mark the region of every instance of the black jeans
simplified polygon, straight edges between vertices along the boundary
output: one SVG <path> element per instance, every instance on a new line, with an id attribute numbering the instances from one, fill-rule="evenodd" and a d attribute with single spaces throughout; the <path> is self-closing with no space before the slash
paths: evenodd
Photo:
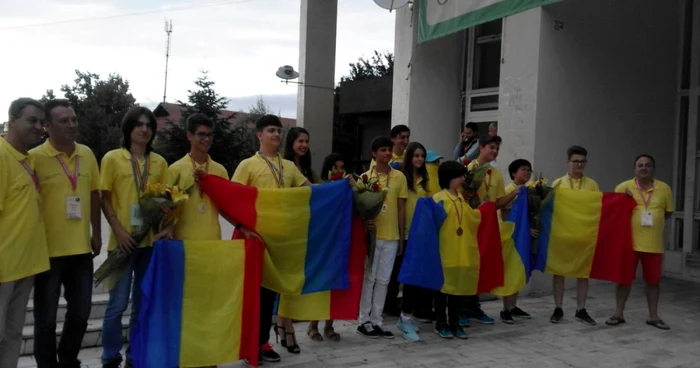
<path id="1" fill-rule="evenodd" d="M 261 347 L 265 344 L 269 342 L 270 332 L 272 325 L 272 319 L 277 293 L 267 288 L 261 287 L 260 290 L 260 332 L 259 343 Z"/>
<path id="2" fill-rule="evenodd" d="M 430 312 L 433 307 L 434 291 L 416 286 L 404 284 L 403 289 L 402 307 L 401 311 L 406 314 L 425 314 Z"/>
<path id="3" fill-rule="evenodd" d="M 403 259 L 403 254 L 396 256 L 394 265 L 391 276 L 390 281 L 387 287 L 387 293 L 384 306 L 384 312 L 388 314 L 398 314 L 399 310 L 398 302 L 399 286 L 400 284 L 398 280 L 399 275 Z"/>
<path id="4" fill-rule="evenodd" d="M 35 337 L 34 352 L 38 368 L 52 368 L 58 366 L 59 361 L 61 367 L 79 367 L 78 356 L 87 325 L 91 309 L 93 262 L 91 253 L 76 255 L 50 258 L 50 270 L 36 275 L 34 287 L 34 333 Z M 67 306 L 61 338 L 57 350 L 56 343 L 56 328 L 57 312 L 61 289 L 62 284 Z"/>
<path id="5" fill-rule="evenodd" d="M 463 297 L 453 295 L 449 295 L 439 292 L 435 297 L 436 328 L 447 325 L 449 328 L 454 329 L 459 326 L 459 311 L 460 301 Z"/>
<path id="6" fill-rule="evenodd" d="M 479 296 L 477 295 L 470 296 L 464 296 L 460 298 L 460 313 L 465 315 L 468 317 L 477 317 L 481 314 L 480 311 L 481 310 Z"/>

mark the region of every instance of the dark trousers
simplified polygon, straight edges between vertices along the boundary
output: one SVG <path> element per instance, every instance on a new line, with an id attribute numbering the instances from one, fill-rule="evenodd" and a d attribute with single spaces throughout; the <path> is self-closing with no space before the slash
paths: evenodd
<path id="1" fill-rule="evenodd" d="M 401 311 L 406 314 L 423 314 L 428 313 L 432 310 L 434 297 L 435 292 L 427 289 L 416 286 L 404 284 L 403 291 L 402 306 Z"/>
<path id="2" fill-rule="evenodd" d="M 262 287 L 260 289 L 260 335 L 259 342 L 261 346 L 269 342 L 270 332 L 272 325 L 272 320 L 275 302 L 278 294 L 272 290 Z"/>
<path id="3" fill-rule="evenodd" d="M 464 298 L 453 295 L 449 295 L 439 292 L 435 297 L 436 326 L 442 326 L 447 325 L 453 329 L 459 326 L 459 312 L 460 300 Z"/>
<path id="4" fill-rule="evenodd" d="M 460 298 L 460 313 L 464 314 L 468 317 L 476 317 L 480 315 L 479 311 L 481 310 L 480 303 L 478 295 L 473 295 L 469 296 L 464 296 Z"/>
<path id="5" fill-rule="evenodd" d="M 59 367 L 79 367 L 78 355 L 85 332 L 91 309 L 93 262 L 91 253 L 76 255 L 50 258 L 50 270 L 36 275 L 34 287 L 34 333 L 35 337 L 34 352 L 38 368 L 48 368 Z M 61 289 L 62 285 L 64 289 L 64 294 L 67 304 L 65 319 L 60 341 L 57 350 L 56 343 L 56 328 L 57 312 Z"/>
<path id="6" fill-rule="evenodd" d="M 398 314 L 399 310 L 398 304 L 399 284 L 398 278 L 400 271 L 403 259 L 403 253 L 401 256 L 397 255 L 395 260 L 394 265 L 391 276 L 390 281 L 387 287 L 387 293 L 384 305 L 384 309 L 385 313 L 392 314 Z"/>

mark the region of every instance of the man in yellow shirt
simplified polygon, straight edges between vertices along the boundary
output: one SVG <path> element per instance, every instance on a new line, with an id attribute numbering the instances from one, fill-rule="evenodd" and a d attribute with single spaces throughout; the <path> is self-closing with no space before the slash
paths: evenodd
<path id="1" fill-rule="evenodd" d="M 312 185 L 298 169 L 294 162 L 282 158 L 278 151 L 281 143 L 282 131 L 282 125 L 280 119 L 273 115 L 265 115 L 256 121 L 256 135 L 260 143 L 260 149 L 255 155 L 242 161 L 236 169 L 231 179 L 232 182 L 259 188 L 286 188 Z M 278 362 L 282 359 L 279 354 L 275 352 L 269 342 L 271 324 L 277 293 L 261 286 L 260 301 L 260 361 Z M 247 229 L 240 227 L 239 229 L 246 237 L 257 236 Z"/>
<path id="2" fill-rule="evenodd" d="M 580 146 L 574 145 L 567 149 L 568 165 L 568 173 L 564 176 L 555 180 L 551 186 L 555 188 L 565 188 L 575 190 L 586 190 L 600 192 L 597 182 L 583 174 L 587 165 L 587 150 Z M 587 278 L 581 278 L 577 280 L 577 307 L 575 319 L 583 323 L 590 325 L 595 325 L 596 321 L 592 319 L 585 309 L 589 282 Z M 555 309 L 553 314 L 550 319 L 550 323 L 559 323 L 563 317 L 563 312 L 562 308 L 565 282 L 565 277 L 553 274 L 553 290 L 555 305 Z"/>
<path id="3" fill-rule="evenodd" d="M 207 195 L 201 191 L 196 183 L 195 172 L 202 172 L 228 179 L 227 170 L 220 164 L 212 160 L 208 154 L 214 135 L 214 122 L 205 115 L 197 112 L 186 119 L 186 136 L 190 144 L 190 152 L 169 167 L 170 177 L 173 184 L 185 189 L 194 187 L 190 194 L 189 200 L 184 203 L 181 214 L 181 218 L 175 226 L 174 235 L 175 239 L 198 240 L 221 240 L 221 233 L 219 218 L 219 210 Z"/>
<path id="4" fill-rule="evenodd" d="M 157 127 L 156 118 L 150 110 L 144 107 L 135 106 L 128 111 L 122 120 L 122 148 L 110 151 L 102 159 L 100 178 L 100 187 L 102 198 L 102 209 L 111 229 L 108 251 L 119 249 L 130 254 L 129 268 L 124 276 L 109 292 L 109 299 L 104 318 L 102 336 L 103 353 L 102 358 L 103 368 L 119 368 L 122 360 L 123 334 L 122 315 L 128 304 L 133 282 L 132 308 L 129 323 L 130 331 L 134 331 L 141 304 L 141 284 L 151 259 L 153 242 L 170 236 L 171 228 L 153 236 L 148 236 L 138 245 L 131 235 L 132 231 L 143 225 L 138 200 L 148 183 L 169 184 L 168 166 L 164 158 L 151 150 Z M 126 367 L 131 367 L 132 363 L 130 346 L 126 351 Z"/>
<path id="5" fill-rule="evenodd" d="M 654 178 L 655 162 L 654 157 L 647 155 L 640 155 L 635 160 L 635 178 L 624 182 L 618 185 L 614 191 L 621 193 L 627 193 L 635 199 L 637 204 L 632 217 L 633 246 L 636 258 L 634 270 L 636 275 L 636 265 L 641 261 L 646 288 L 649 315 L 646 324 L 665 330 L 670 329 L 658 315 L 659 285 L 661 279 L 664 247 L 664 229 L 666 220 L 671 216 L 674 210 L 674 201 L 671 189 L 667 184 Z M 616 285 L 616 310 L 614 315 L 605 323 L 609 325 L 618 325 L 625 322 L 623 314 L 626 302 L 631 290 L 630 285 Z"/>
<path id="6" fill-rule="evenodd" d="M 393 334 L 382 325 L 382 316 L 389 283 L 397 254 L 402 254 L 405 240 L 404 232 L 405 228 L 405 206 L 408 193 L 406 178 L 402 172 L 389 166 L 392 153 L 393 141 L 385 137 L 376 137 L 371 144 L 371 148 L 376 164 L 373 168 L 363 174 L 372 179 L 376 179 L 380 187 L 388 190 L 385 201 L 380 213 L 375 220 L 367 221 L 367 227 L 376 227 L 376 247 L 372 262 L 371 270 L 365 272 L 359 314 L 360 325 L 357 329 L 358 333 L 370 338 L 394 338 Z"/>
<path id="7" fill-rule="evenodd" d="M 0 139 L 0 246 L 0 368 L 16 367 L 22 343 L 22 332 L 25 320 L 26 309 L 36 274 L 49 270 L 48 253 L 43 218 L 41 214 L 39 189 L 41 184 L 33 168 L 33 161 L 26 150 L 38 143 L 42 135 L 42 124 L 45 118 L 44 106 L 34 99 L 21 98 L 12 102 L 9 109 L 8 129 L 6 137 Z"/>
<path id="8" fill-rule="evenodd" d="M 92 293 L 93 254 L 98 255 L 102 247 L 98 165 L 95 156 L 87 146 L 76 143 L 78 131 L 78 118 L 67 100 L 50 100 L 45 104 L 46 118 L 45 128 L 50 138 L 42 145 L 30 151 L 41 186 L 40 191 L 50 259 L 50 270 L 36 276 L 34 295 L 34 353 L 38 368 L 62 366 L 80 366 L 78 356 L 90 313 Z M 62 285 L 64 289 L 67 306 L 67 311 L 58 350 L 56 346 L 56 325 L 57 309 Z M 89 230 L 92 224 L 92 236 Z"/>

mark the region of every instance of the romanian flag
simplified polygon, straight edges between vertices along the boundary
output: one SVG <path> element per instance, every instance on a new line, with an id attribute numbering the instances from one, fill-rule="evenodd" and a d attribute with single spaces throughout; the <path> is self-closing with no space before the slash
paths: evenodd
<path id="1" fill-rule="evenodd" d="M 358 315 L 364 275 L 364 262 L 367 250 L 365 228 L 362 220 L 357 216 L 353 218 L 352 237 L 349 264 L 349 276 L 350 286 L 348 290 L 335 290 L 302 295 L 280 295 L 277 315 L 297 320 L 356 320 Z"/>
<path id="2" fill-rule="evenodd" d="M 568 277 L 600 279 L 626 285 L 632 282 L 634 275 L 634 258 L 630 223 L 633 210 L 636 206 L 636 202 L 626 194 L 606 193 L 557 188 L 545 202 L 540 214 L 542 225 L 539 241 L 536 268 L 540 271 Z"/>
<path id="3" fill-rule="evenodd" d="M 142 303 L 136 328 L 132 333 L 131 344 L 136 368 L 165 367 L 194 367 L 213 366 L 248 358 L 252 365 L 257 366 L 258 354 L 260 284 L 262 275 L 263 244 L 257 239 L 242 240 L 188 241 L 173 240 L 157 242 L 154 246 L 152 258 L 142 284 Z"/>
<path id="4" fill-rule="evenodd" d="M 509 296 L 514 294 L 521 290 L 529 281 L 534 263 L 533 244 L 530 229 L 530 225 L 528 195 L 528 189 L 523 187 L 520 191 L 509 213 L 508 217 L 501 225 L 501 233 L 502 251 L 505 268 L 504 285 L 491 291 L 492 294 L 500 296 Z"/>
<path id="5" fill-rule="evenodd" d="M 474 295 L 490 291 L 504 285 L 504 263 L 495 202 L 485 202 L 476 211 L 465 207 L 464 214 L 467 223 L 462 236 L 455 235 L 456 225 L 449 223 L 456 220 L 446 216 L 442 203 L 435 203 L 432 198 L 420 198 L 417 203 L 415 213 L 410 230 L 410 235 L 399 277 L 399 281 L 406 284 L 418 286 L 452 295 Z"/>
<path id="6" fill-rule="evenodd" d="M 295 295 L 332 290 L 347 290 L 350 285 L 348 274 L 352 220 L 353 193 L 347 179 L 308 187 L 273 189 L 260 189 L 235 183 L 213 175 L 204 175 L 200 177 L 200 186 L 218 206 L 220 212 L 231 220 L 260 235 L 265 243 L 263 274 L 263 286 L 279 293 Z"/>

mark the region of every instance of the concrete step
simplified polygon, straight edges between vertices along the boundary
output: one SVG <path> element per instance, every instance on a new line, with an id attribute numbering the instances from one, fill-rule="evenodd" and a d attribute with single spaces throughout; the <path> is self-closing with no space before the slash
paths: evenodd
<path id="1" fill-rule="evenodd" d="M 104 316 L 109 298 L 109 295 L 105 293 L 100 293 L 98 294 L 93 294 L 92 299 L 92 306 L 89 320 L 101 320 Z M 34 324 L 34 302 L 31 298 L 26 309 L 25 322 L 25 326 L 30 326 Z M 64 322 L 67 304 L 65 298 L 60 297 L 57 313 L 57 322 Z M 124 313 L 125 316 L 129 316 L 131 311 L 131 303 L 129 305 Z"/>
<path id="2" fill-rule="evenodd" d="M 81 344 L 82 348 L 101 346 L 102 340 L 102 330 L 103 318 L 93 319 L 88 321 L 88 326 L 84 337 Z M 34 351 L 34 326 L 25 326 L 23 329 L 23 338 L 21 351 L 21 355 L 32 355 Z M 129 316 L 124 316 L 122 319 L 122 335 L 125 342 L 128 340 L 128 334 Z M 63 322 L 59 322 L 57 325 L 57 344 L 60 339 L 63 328 Z"/>

